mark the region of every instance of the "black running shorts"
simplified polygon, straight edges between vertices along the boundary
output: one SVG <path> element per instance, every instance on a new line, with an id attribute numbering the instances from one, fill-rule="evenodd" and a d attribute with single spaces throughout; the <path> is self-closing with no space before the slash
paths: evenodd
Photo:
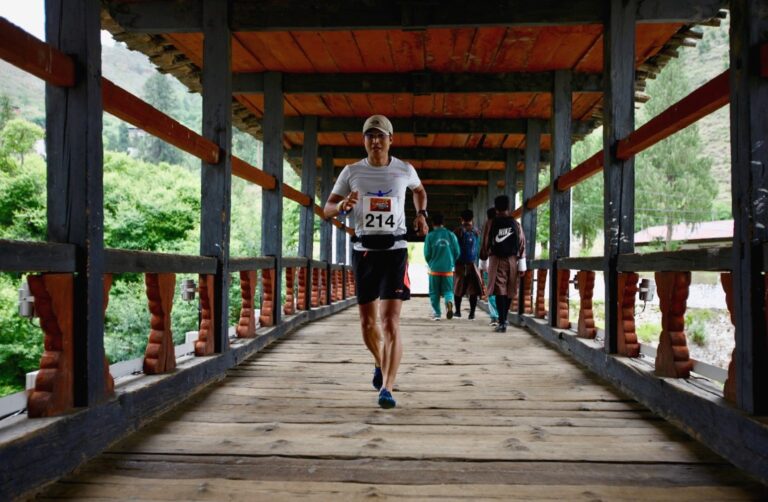
<path id="1" fill-rule="evenodd" d="M 407 249 L 401 249 L 382 251 L 352 251 L 352 264 L 355 276 L 356 296 L 359 304 L 366 304 L 378 299 L 389 299 L 410 300 L 410 282 L 408 276 Z"/>

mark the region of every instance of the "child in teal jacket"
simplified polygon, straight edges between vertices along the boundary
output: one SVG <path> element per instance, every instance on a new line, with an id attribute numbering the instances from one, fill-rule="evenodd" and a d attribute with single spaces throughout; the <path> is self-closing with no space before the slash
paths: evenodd
<path id="1" fill-rule="evenodd" d="M 459 244 L 455 234 L 443 226 L 444 220 L 442 214 L 433 214 L 433 230 L 427 234 L 424 244 L 424 255 L 429 267 L 429 294 L 433 312 L 433 321 L 441 318 L 440 298 L 445 297 L 447 318 L 451 319 L 453 315 L 454 288 L 453 281 L 453 275 L 454 265 L 460 254 Z"/>

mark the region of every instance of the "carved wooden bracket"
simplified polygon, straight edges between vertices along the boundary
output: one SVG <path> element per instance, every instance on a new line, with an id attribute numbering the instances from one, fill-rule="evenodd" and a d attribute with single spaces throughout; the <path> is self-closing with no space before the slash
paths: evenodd
<path id="1" fill-rule="evenodd" d="M 343 288 L 342 282 L 343 278 L 343 274 L 341 270 L 334 270 L 332 273 L 332 302 L 336 302 L 342 300 Z"/>
<path id="2" fill-rule="evenodd" d="M 640 353 L 640 346 L 638 340 L 636 331 L 634 310 L 639 278 L 638 274 L 633 272 L 618 273 L 618 313 L 619 317 L 618 328 L 618 354 L 629 357 L 638 357 Z"/>
<path id="3" fill-rule="evenodd" d="M 34 387 L 28 397 L 27 409 L 29 418 L 48 417 L 62 414 L 71 410 L 74 405 L 74 363 L 73 314 L 74 276 L 70 274 L 31 274 L 27 278 L 44 335 L 44 349 Z M 109 363 L 104 357 L 105 394 L 108 396 L 114 394 L 114 381 L 109 372 Z M 111 275 L 104 275 L 104 311 L 106 311 L 109 291 L 111 287 Z"/>
<path id="4" fill-rule="evenodd" d="M 285 302 L 283 308 L 284 315 L 293 315 L 296 311 L 294 296 L 295 269 L 291 267 L 285 267 Z"/>
<path id="5" fill-rule="evenodd" d="M 319 296 L 320 300 L 320 305 L 328 305 L 329 301 L 329 295 L 328 291 L 329 279 L 328 272 L 327 268 L 320 271 L 320 282 L 319 280 L 320 290 Z"/>
<path id="6" fill-rule="evenodd" d="M 146 292 L 150 314 L 150 332 L 143 362 L 143 370 L 145 374 L 159 374 L 172 371 L 176 367 L 175 352 L 172 335 L 171 314 L 176 283 L 176 277 L 174 273 L 147 273 L 145 276 Z"/>
<path id="7" fill-rule="evenodd" d="M 355 285 L 355 281 L 354 274 L 352 270 L 349 270 L 346 276 L 347 278 L 347 296 L 350 297 L 355 296 L 356 292 Z"/>
<path id="8" fill-rule="evenodd" d="M 577 336 L 582 338 L 595 339 L 597 332 L 595 325 L 593 307 L 593 297 L 595 281 L 595 272 L 584 270 L 577 273 L 577 281 L 580 299 L 580 303 L 579 316 L 577 330 Z"/>
<path id="9" fill-rule="evenodd" d="M 320 270 L 314 267 L 312 270 L 311 299 L 311 308 L 317 308 L 320 304 Z"/>
<path id="10" fill-rule="evenodd" d="M 311 289 L 311 284 L 307 284 L 309 283 L 307 276 L 307 267 L 300 267 L 298 270 L 298 286 L 299 284 L 297 295 L 297 310 L 307 310 L 307 296 Z"/>
<path id="11" fill-rule="evenodd" d="M 524 314 L 533 314 L 532 298 L 533 278 L 533 270 L 527 270 L 524 275 L 523 280 L 523 300 Z"/>
<path id="12" fill-rule="evenodd" d="M 274 326 L 274 302 L 278 300 L 275 299 L 275 269 L 262 269 L 262 298 L 260 316 L 259 321 L 261 326 Z"/>
<path id="13" fill-rule="evenodd" d="M 684 318 L 691 277 L 690 272 L 656 272 L 655 277 L 662 316 L 662 331 L 658 347 L 655 366 L 657 375 L 676 378 L 687 378 L 692 370 L 693 364 L 689 357 L 685 331 L 685 322 Z"/>
<path id="14" fill-rule="evenodd" d="M 256 336 L 257 322 L 255 308 L 255 290 L 257 282 L 257 272 L 253 270 L 249 271 L 240 271 L 240 282 L 242 303 L 241 307 L 240 316 L 236 330 L 237 338 L 252 338 Z"/>
<path id="15" fill-rule="evenodd" d="M 41 358 L 39 371 L 35 381 L 35 386 L 28 398 L 28 414 L 30 418 L 53 416 L 70 410 L 74 407 L 73 386 L 73 331 L 72 327 L 73 299 L 73 274 L 42 274 L 28 276 L 29 289 L 34 297 L 35 310 L 39 317 L 41 327 L 44 333 L 44 352 Z"/>
<path id="16" fill-rule="evenodd" d="M 557 318 L 557 328 L 564 329 L 568 329 L 572 326 L 569 320 L 569 290 L 570 270 L 563 269 L 557 271 L 557 306 L 556 310 Z"/>
<path id="17" fill-rule="evenodd" d="M 546 318 L 547 312 L 545 305 L 545 291 L 548 269 L 539 269 L 537 272 L 537 283 L 536 294 L 535 311 L 534 316 L 537 318 Z"/>
<path id="18" fill-rule="evenodd" d="M 215 312 L 213 311 L 214 303 L 214 284 L 215 276 L 211 274 L 201 274 L 199 277 L 199 289 L 201 316 L 198 339 L 195 343 L 195 356 L 206 356 L 214 353 L 214 326 Z"/>

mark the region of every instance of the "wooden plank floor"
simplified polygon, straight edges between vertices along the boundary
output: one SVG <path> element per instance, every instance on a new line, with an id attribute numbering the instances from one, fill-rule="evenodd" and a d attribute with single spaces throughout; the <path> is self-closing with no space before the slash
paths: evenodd
<path id="1" fill-rule="evenodd" d="M 360 339 L 356 307 L 308 325 L 230 372 L 230 376 L 110 449 L 73 476 L 52 486 L 40 498 L 124 500 L 338 500 L 391 497 L 401 499 L 442 499 L 675 500 L 747 500 L 765 497 L 767 492 L 720 458 L 632 400 L 622 396 L 526 331 L 511 328 L 506 334 L 491 333 L 485 313 L 477 320 L 429 321 L 427 299 L 419 298 L 405 303 L 402 327 L 405 351 L 395 395 L 399 406 L 392 410 L 379 410 L 371 383 L 372 362 Z"/>

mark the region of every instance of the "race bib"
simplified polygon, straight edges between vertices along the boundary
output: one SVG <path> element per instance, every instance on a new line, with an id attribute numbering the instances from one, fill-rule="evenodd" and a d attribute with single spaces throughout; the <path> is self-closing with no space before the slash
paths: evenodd
<path id="1" fill-rule="evenodd" d="M 365 234 L 380 233 L 386 233 L 391 234 L 395 231 L 398 214 L 396 199 L 391 197 L 364 196 L 362 200 L 363 204 L 363 229 Z"/>

